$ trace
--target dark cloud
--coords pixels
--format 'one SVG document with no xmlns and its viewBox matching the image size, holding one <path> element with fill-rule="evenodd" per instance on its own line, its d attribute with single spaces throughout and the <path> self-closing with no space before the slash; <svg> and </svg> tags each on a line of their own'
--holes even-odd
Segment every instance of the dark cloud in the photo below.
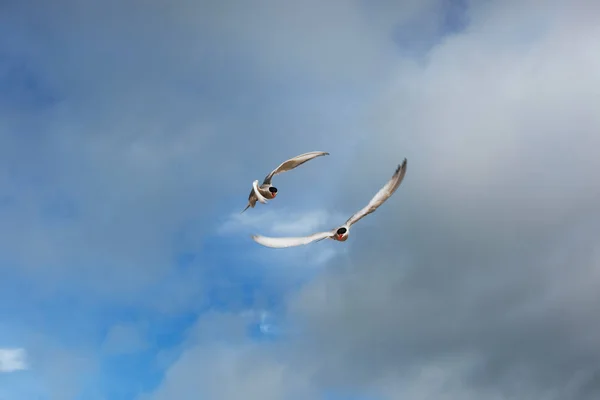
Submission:
<svg viewBox="0 0 600 400">
<path fill-rule="evenodd" d="M 423 70 L 404 69 L 399 83 L 374 115 L 382 115 L 378 130 L 369 139 L 360 167 L 354 174 L 364 185 L 348 182 L 352 196 L 342 203 L 351 212 L 367 201 L 401 157 L 408 156 L 408 173 L 398 192 L 369 220 L 356 225 L 350 243 L 350 265 L 333 265 L 324 276 L 304 288 L 292 304 L 295 315 L 306 329 L 301 360 L 314 368 L 313 379 L 324 387 L 337 386 L 382 393 L 389 398 L 462 398 L 593 399 L 600 394 L 597 382 L 600 362 L 597 339 L 598 284 L 599 194 L 592 172 L 600 166 L 593 150 L 599 143 L 595 135 L 600 123 L 593 108 L 598 96 L 588 89 L 600 82 L 598 56 L 589 57 L 592 42 L 588 38 L 600 34 L 598 29 L 549 21 L 556 11 L 551 9 L 534 21 L 546 26 L 543 34 L 519 48 L 502 49 L 484 39 L 494 38 L 504 14 L 489 14 L 491 28 L 452 37 L 430 53 L 430 62 Z M 439 370 L 446 383 L 433 390 L 427 379 L 417 385 L 422 368 Z M 579 42 L 578 48 L 562 47 L 568 41 Z M 472 30 L 488 20 L 475 20 Z"/>
<path fill-rule="evenodd" d="M 491 3 L 469 6 L 469 27 L 432 48 L 424 65 L 400 62 L 398 76 L 370 106 L 370 133 L 359 140 L 351 163 L 345 164 L 340 185 L 329 201 L 331 213 L 351 215 L 370 199 L 405 156 L 409 159 L 407 176 L 399 190 L 381 209 L 356 225 L 348 242 L 349 253 L 332 260 L 324 273 L 290 297 L 287 313 L 287 337 L 277 349 L 265 349 L 255 368 L 269 365 L 275 359 L 284 360 L 290 376 L 300 374 L 304 387 L 381 396 L 386 399 L 591 399 L 599 397 L 598 290 L 600 195 L 593 175 L 600 165 L 595 150 L 598 145 L 597 86 L 600 82 L 600 58 L 591 49 L 600 32 L 564 3 L 539 8 L 530 3 Z"/>
</svg>

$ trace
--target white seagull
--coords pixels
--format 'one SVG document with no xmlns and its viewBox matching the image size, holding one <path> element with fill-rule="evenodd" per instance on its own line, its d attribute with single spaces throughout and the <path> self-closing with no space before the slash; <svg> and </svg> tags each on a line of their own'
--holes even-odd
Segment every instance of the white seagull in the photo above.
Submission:
<svg viewBox="0 0 600 400">
<path fill-rule="evenodd" d="M 351 226 L 367 215 L 372 213 L 388 199 L 397 189 L 400 185 L 406 173 L 407 160 L 405 158 L 402 164 L 398 166 L 390 180 L 382 187 L 366 206 L 351 217 L 341 226 L 329 231 L 316 233 L 305 237 L 267 237 L 259 235 L 252 235 L 252 239 L 263 246 L 274 248 L 284 248 L 304 245 L 325 239 L 331 239 L 342 242 L 347 240 Z"/>
<path fill-rule="evenodd" d="M 321 156 L 329 155 L 328 152 L 316 151 L 299 155 L 284 162 L 271 172 L 265 177 L 263 182 L 259 187 L 257 179 L 253 183 L 253 188 L 248 198 L 248 204 L 242 213 L 249 208 L 254 208 L 257 201 L 258 201 L 264 204 L 267 203 L 267 199 L 274 199 L 278 192 L 277 188 L 271 184 L 271 181 L 274 176 L 280 173 L 289 171 L 297 167 L 314 158 Z"/>
</svg>

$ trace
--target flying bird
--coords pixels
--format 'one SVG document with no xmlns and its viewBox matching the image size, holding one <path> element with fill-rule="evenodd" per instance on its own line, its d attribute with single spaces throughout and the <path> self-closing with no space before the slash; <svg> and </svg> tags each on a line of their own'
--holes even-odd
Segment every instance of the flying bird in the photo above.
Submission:
<svg viewBox="0 0 600 400">
<path fill-rule="evenodd" d="M 328 152 L 316 151 L 299 155 L 284 162 L 266 176 L 260 186 L 258 184 L 258 180 L 255 180 L 252 185 L 253 187 L 248 198 L 248 204 L 242 213 L 249 208 L 254 208 L 257 201 L 258 201 L 264 204 L 267 203 L 268 199 L 274 199 L 278 193 L 278 189 L 271 183 L 273 177 L 278 174 L 289 171 L 303 164 L 308 161 L 320 156 L 330 155 Z"/>
<path fill-rule="evenodd" d="M 326 239 L 331 239 L 342 242 L 347 240 L 351 226 L 367 215 L 372 213 L 386 201 L 397 189 L 400 185 L 406 173 L 407 162 L 406 157 L 402 164 L 398 166 L 390 180 L 382 187 L 366 206 L 351 217 L 341 226 L 329 231 L 316 233 L 305 237 L 267 237 L 259 235 L 252 235 L 252 239 L 263 246 L 274 248 L 283 248 L 304 245 Z"/>
</svg>

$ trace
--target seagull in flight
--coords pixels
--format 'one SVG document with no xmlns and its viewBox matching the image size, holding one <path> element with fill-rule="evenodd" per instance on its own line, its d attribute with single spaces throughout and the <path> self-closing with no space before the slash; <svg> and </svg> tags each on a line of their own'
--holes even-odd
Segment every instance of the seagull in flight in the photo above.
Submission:
<svg viewBox="0 0 600 400">
<path fill-rule="evenodd" d="M 258 235 L 252 235 L 252 239 L 256 242 L 264 246 L 274 248 L 284 248 L 304 245 L 326 239 L 330 239 L 342 242 L 347 241 L 351 226 L 366 216 L 376 211 L 385 201 L 391 197 L 398 188 L 403 180 L 406 172 L 407 162 L 406 157 L 402 164 L 397 167 L 392 177 L 377 193 L 364 208 L 357 212 L 352 216 L 341 226 L 329 231 L 316 233 L 305 237 L 269 237 Z"/>
<path fill-rule="evenodd" d="M 248 208 L 254 208 L 257 201 L 266 204 L 268 200 L 266 199 L 274 199 L 278 193 L 278 189 L 272 185 L 272 179 L 275 175 L 292 170 L 308 161 L 321 156 L 329 155 L 329 152 L 317 151 L 302 154 L 285 161 L 282 163 L 265 177 L 262 184 L 258 186 L 258 180 L 255 180 L 252 185 L 253 187 L 248 198 L 248 204 L 244 210 L 241 213 L 245 212 Z"/>
</svg>

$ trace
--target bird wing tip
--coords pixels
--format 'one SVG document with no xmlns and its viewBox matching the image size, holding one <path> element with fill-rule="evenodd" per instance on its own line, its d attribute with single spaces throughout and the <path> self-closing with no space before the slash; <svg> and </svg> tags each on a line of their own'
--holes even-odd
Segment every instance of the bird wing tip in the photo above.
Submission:
<svg viewBox="0 0 600 400">
<path fill-rule="evenodd" d="M 407 164 L 407 160 L 405 157 L 402 163 L 398 165 L 397 170 L 398 171 L 399 171 L 404 168 L 405 168 Z"/>
</svg>

